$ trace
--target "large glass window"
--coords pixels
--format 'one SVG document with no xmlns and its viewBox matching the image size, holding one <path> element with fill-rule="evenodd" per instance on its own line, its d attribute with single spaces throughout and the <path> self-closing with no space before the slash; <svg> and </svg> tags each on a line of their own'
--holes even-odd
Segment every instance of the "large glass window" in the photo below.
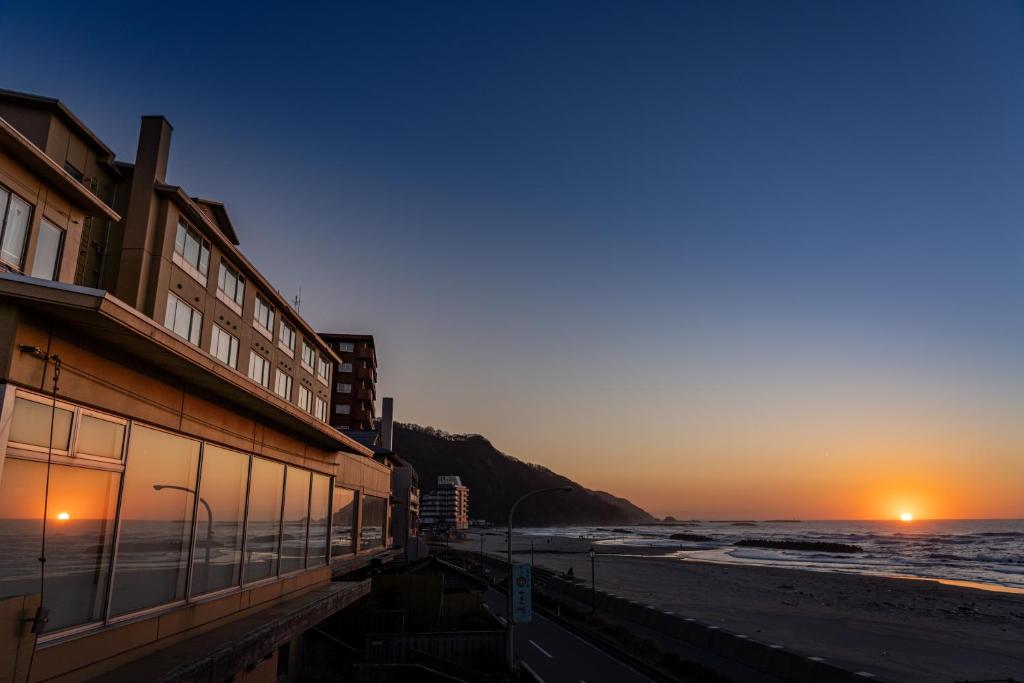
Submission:
<svg viewBox="0 0 1024 683">
<path fill-rule="evenodd" d="M 207 444 L 203 452 L 193 565 L 191 595 L 198 595 L 240 584 L 241 562 L 245 505 L 248 485 L 249 455 Z"/>
<path fill-rule="evenodd" d="M 119 615 L 185 598 L 199 453 L 199 441 L 136 425 L 132 429 L 128 451 L 112 601 L 112 614 Z"/>
<path fill-rule="evenodd" d="M 281 548 L 281 574 L 303 568 L 305 564 L 307 532 L 307 524 L 309 517 L 310 471 L 288 465 L 285 490 L 283 533 Z"/>
<path fill-rule="evenodd" d="M 73 412 L 59 406 L 55 408 L 50 404 L 30 400 L 19 396 L 15 400 L 12 422 L 9 437 L 9 442 L 35 447 L 34 450 L 46 449 L 49 442 L 53 450 L 68 451 L 73 417 Z M 51 413 L 53 418 L 51 442 Z"/>
<path fill-rule="evenodd" d="M 316 362 L 317 356 L 315 349 L 304 340 L 302 341 L 302 353 L 301 362 L 304 368 L 306 368 L 310 373 L 314 372 L 314 367 Z"/>
<path fill-rule="evenodd" d="M 247 527 L 245 581 L 253 581 L 277 575 L 280 542 L 284 465 L 260 458 L 253 458 L 249 498 L 249 507 Z"/>
<path fill-rule="evenodd" d="M 245 280 L 237 271 L 222 260 L 218 275 L 218 289 L 222 299 L 234 305 L 239 312 L 244 300 Z"/>
<path fill-rule="evenodd" d="M 272 335 L 271 330 L 273 329 L 274 315 L 273 310 L 268 302 L 258 293 L 255 298 L 254 319 L 254 323 L 257 330 L 264 334 L 267 338 L 272 339 Z"/>
<path fill-rule="evenodd" d="M 331 541 L 331 553 L 332 557 L 353 553 L 355 501 L 356 492 L 342 487 L 335 487 L 332 500 Z"/>
<path fill-rule="evenodd" d="M 125 423 L 105 419 L 83 412 L 80 416 L 75 447 L 76 455 L 93 456 L 121 460 L 125 433 Z"/>
<path fill-rule="evenodd" d="M 106 602 L 107 582 L 120 475 L 116 472 L 52 464 L 49 487 L 49 507 L 45 512 L 47 536 L 44 601 L 51 614 L 45 628 L 49 631 L 102 620 Z M 46 481 L 46 464 L 8 457 L 4 462 L 0 490 L 0 543 L 4 549 L 0 556 L 0 598 L 39 592 L 42 519 Z"/>
<path fill-rule="evenodd" d="M 282 318 L 280 323 L 279 338 L 279 344 L 290 356 L 294 353 L 296 334 L 294 327 Z"/>
<path fill-rule="evenodd" d="M 386 516 L 386 502 L 385 498 L 363 495 L 362 500 L 362 518 L 360 540 L 360 550 L 372 549 L 384 546 L 384 527 Z"/>
<path fill-rule="evenodd" d="M 330 510 L 330 495 L 331 483 L 329 477 L 321 474 L 313 473 L 310 499 L 308 540 L 307 553 L 307 566 L 311 567 L 327 563 L 328 539 L 328 526 Z"/>
<path fill-rule="evenodd" d="M 177 335 L 195 345 L 199 346 L 202 323 L 202 314 L 174 294 L 169 292 L 165 314 L 165 326 Z"/>
<path fill-rule="evenodd" d="M 31 205 L 24 200 L 0 186 L 0 234 L 0 260 L 20 270 L 22 266 L 29 228 L 31 215 Z"/>
<path fill-rule="evenodd" d="M 51 280 L 57 279 L 64 237 L 65 232 L 45 219 L 41 219 L 35 254 L 30 275 L 33 277 Z"/>
<path fill-rule="evenodd" d="M 277 369 L 275 379 L 275 392 L 282 398 L 289 401 L 291 400 L 292 386 L 292 376 L 284 371 Z"/>
<path fill-rule="evenodd" d="M 233 368 L 237 368 L 237 359 L 239 343 L 238 338 L 232 335 L 215 323 L 212 328 L 210 348 L 210 353 L 220 361 Z"/>
<path fill-rule="evenodd" d="M 255 350 L 250 350 L 250 357 L 249 370 L 248 374 L 251 379 L 269 389 L 270 372 L 271 366 L 269 360 L 258 354 Z"/>
<path fill-rule="evenodd" d="M 329 385 L 331 373 L 331 363 L 322 357 L 318 357 L 317 374 L 318 379 L 325 385 Z"/>
<path fill-rule="evenodd" d="M 194 278 L 205 284 L 208 271 L 210 253 L 209 248 L 209 243 L 205 241 L 197 231 L 183 221 L 178 222 L 176 235 L 174 261 Z"/>
<path fill-rule="evenodd" d="M 301 409 L 307 412 L 313 412 L 313 395 L 306 387 L 300 386 L 299 389 L 299 393 L 298 402 Z"/>
<path fill-rule="evenodd" d="M 328 422 L 328 409 L 327 402 L 318 397 L 315 397 L 314 402 L 314 415 L 320 420 L 324 422 Z"/>
</svg>

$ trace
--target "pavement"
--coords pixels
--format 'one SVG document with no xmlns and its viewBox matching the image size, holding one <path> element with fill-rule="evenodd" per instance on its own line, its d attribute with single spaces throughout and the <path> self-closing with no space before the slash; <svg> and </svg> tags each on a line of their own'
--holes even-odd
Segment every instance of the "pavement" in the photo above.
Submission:
<svg viewBox="0 0 1024 683">
<path fill-rule="evenodd" d="M 654 683 L 651 679 L 610 654 L 534 611 L 532 623 L 515 624 L 515 658 L 525 661 L 534 672 L 546 683 Z M 488 589 L 484 595 L 484 601 L 491 612 L 504 622 L 507 596 L 493 589 Z"/>
</svg>

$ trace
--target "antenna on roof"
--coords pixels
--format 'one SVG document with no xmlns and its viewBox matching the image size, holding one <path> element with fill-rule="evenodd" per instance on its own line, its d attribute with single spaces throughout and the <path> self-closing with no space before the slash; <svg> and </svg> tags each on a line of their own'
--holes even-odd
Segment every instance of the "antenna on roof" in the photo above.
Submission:
<svg viewBox="0 0 1024 683">
<path fill-rule="evenodd" d="M 295 297 L 293 301 L 296 312 L 301 312 L 301 305 L 302 301 L 301 294 L 302 290 L 301 285 L 298 290 L 298 294 Z"/>
</svg>

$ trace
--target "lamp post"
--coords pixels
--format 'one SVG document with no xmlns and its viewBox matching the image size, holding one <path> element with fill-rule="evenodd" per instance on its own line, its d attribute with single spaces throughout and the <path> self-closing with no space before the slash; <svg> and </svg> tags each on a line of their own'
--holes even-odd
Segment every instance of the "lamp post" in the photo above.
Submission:
<svg viewBox="0 0 1024 683">
<path fill-rule="evenodd" d="M 596 589 L 595 566 L 595 561 L 596 555 L 594 547 L 592 545 L 589 551 L 589 555 L 591 562 L 592 586 L 592 613 L 596 613 Z"/>
<path fill-rule="evenodd" d="M 507 608 L 506 612 L 507 632 L 506 654 L 507 660 L 507 666 L 510 672 L 514 665 L 514 642 L 513 638 L 514 632 L 512 570 L 512 541 L 514 514 L 518 506 L 527 499 L 536 495 L 553 492 L 560 492 L 567 493 L 572 491 L 572 487 L 568 486 L 553 487 L 536 490 L 523 495 L 514 502 L 510 509 L 508 517 L 507 560 L 508 568 L 507 591 Z"/>
<path fill-rule="evenodd" d="M 204 574 L 207 584 L 209 584 L 210 562 L 210 556 L 213 532 L 213 524 L 212 511 L 207 501 L 202 497 L 193 489 L 177 485 L 158 484 L 154 484 L 152 488 L 156 491 L 160 491 L 164 489 L 170 489 L 182 491 L 197 496 L 199 502 L 205 507 L 208 517 L 208 524 L 204 564 Z"/>
</svg>

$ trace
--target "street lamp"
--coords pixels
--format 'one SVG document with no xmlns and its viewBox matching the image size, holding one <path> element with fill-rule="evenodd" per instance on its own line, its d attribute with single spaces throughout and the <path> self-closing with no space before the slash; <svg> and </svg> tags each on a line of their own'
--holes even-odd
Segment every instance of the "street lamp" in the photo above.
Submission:
<svg viewBox="0 0 1024 683">
<path fill-rule="evenodd" d="M 153 490 L 158 491 L 166 489 L 170 489 L 182 491 L 197 496 L 199 502 L 205 507 L 208 517 L 208 527 L 206 537 L 204 575 L 207 584 L 206 588 L 208 589 L 210 569 L 210 559 L 213 531 L 213 522 L 212 511 L 207 501 L 202 497 L 193 489 L 177 485 L 153 484 Z"/>
<path fill-rule="evenodd" d="M 596 613 L 596 590 L 595 567 L 595 559 L 596 555 L 594 547 L 592 545 L 589 551 L 589 556 L 591 561 L 592 587 L 592 613 Z"/>
<path fill-rule="evenodd" d="M 508 517 L 507 558 L 508 568 L 507 591 L 507 609 L 506 613 L 507 631 L 506 656 L 508 669 L 511 671 L 514 665 L 514 647 L 513 634 L 514 628 L 513 605 L 512 562 L 512 541 L 514 514 L 518 506 L 528 498 L 544 493 L 559 492 L 567 493 L 572 491 L 572 486 L 563 486 L 540 489 L 530 492 L 522 496 L 514 502 L 510 509 Z"/>
</svg>

